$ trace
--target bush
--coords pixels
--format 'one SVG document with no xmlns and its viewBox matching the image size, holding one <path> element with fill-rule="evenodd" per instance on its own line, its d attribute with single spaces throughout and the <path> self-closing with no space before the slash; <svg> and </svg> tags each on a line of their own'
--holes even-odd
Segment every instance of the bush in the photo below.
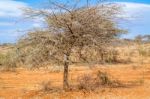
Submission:
<svg viewBox="0 0 150 99">
<path fill-rule="evenodd" d="M 10 52 L 6 54 L 1 54 L 0 57 L 0 62 L 2 70 L 9 71 L 10 70 L 14 70 L 17 66 L 17 57 L 16 53 L 12 52 Z"/>
<path fill-rule="evenodd" d="M 95 84 L 96 83 L 94 77 L 93 79 L 91 75 L 84 75 L 78 78 L 78 83 L 77 88 L 80 90 L 92 91 L 95 90 L 96 87 Z"/>
<path fill-rule="evenodd" d="M 4 62 L 6 55 L 5 54 L 1 54 L 0 52 L 0 66 L 2 66 Z"/>
<path fill-rule="evenodd" d="M 109 73 L 98 71 L 97 75 L 97 79 L 96 77 L 98 83 L 99 83 L 100 86 L 115 87 L 123 87 L 124 86 L 120 81 L 111 79 L 111 76 L 109 75 L 107 74 Z"/>
<path fill-rule="evenodd" d="M 111 81 L 107 73 L 102 72 L 98 71 L 97 76 L 97 80 L 101 83 L 99 84 L 106 85 L 112 84 L 111 83 Z"/>
<path fill-rule="evenodd" d="M 118 56 L 119 54 L 117 50 L 113 49 L 106 49 L 108 50 L 104 50 L 101 54 L 101 60 L 102 62 L 111 63 L 117 63 L 118 61 Z"/>
<path fill-rule="evenodd" d="M 147 57 L 145 56 L 148 56 L 148 53 L 146 49 L 142 47 L 141 49 L 141 47 L 138 49 L 139 55 Z"/>
<path fill-rule="evenodd" d="M 98 72 L 95 78 L 91 75 L 84 75 L 78 78 L 78 83 L 77 87 L 79 90 L 92 91 L 93 91 L 99 88 L 104 87 L 112 87 L 110 88 L 114 87 L 112 88 L 119 87 L 123 87 L 124 86 L 120 81 L 116 80 L 112 80 L 108 74 L 104 72 L 98 71 Z"/>
</svg>

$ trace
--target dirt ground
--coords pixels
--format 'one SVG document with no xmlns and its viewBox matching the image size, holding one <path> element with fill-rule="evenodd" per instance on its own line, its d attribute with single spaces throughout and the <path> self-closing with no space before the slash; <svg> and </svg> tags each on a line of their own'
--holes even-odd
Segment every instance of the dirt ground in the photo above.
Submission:
<svg viewBox="0 0 150 99">
<path fill-rule="evenodd" d="M 135 64 L 121 65 L 123 64 L 117 64 L 115 65 L 96 65 L 91 68 L 84 66 L 72 66 L 69 73 L 70 75 L 70 83 L 71 83 L 79 76 L 85 74 L 93 74 L 97 72 L 98 70 L 109 73 L 113 79 L 116 79 L 125 83 L 131 82 L 134 84 L 133 85 L 125 87 L 113 88 L 102 88 L 95 92 L 72 91 L 66 92 L 61 91 L 61 92 L 57 91 L 51 92 L 45 92 L 41 91 L 43 82 L 51 81 L 51 86 L 55 87 L 56 88 L 62 88 L 62 79 L 63 77 L 62 72 L 51 72 L 48 70 L 43 69 L 37 70 L 32 70 L 18 69 L 14 72 L 10 72 L 6 71 L 0 72 L 0 99 L 150 99 L 150 64 L 139 65 Z"/>
</svg>

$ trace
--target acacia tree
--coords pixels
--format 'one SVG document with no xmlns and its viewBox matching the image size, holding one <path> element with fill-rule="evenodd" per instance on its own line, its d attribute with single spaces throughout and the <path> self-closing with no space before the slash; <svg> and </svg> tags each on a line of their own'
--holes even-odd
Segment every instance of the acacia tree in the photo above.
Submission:
<svg viewBox="0 0 150 99">
<path fill-rule="evenodd" d="M 58 63 L 64 66 L 63 87 L 65 89 L 69 88 L 68 79 L 68 67 L 73 61 L 71 57 L 75 54 L 78 54 L 78 59 L 81 60 L 85 59 L 87 57 L 82 57 L 84 53 L 85 52 L 89 50 L 93 50 L 97 52 L 97 53 L 101 53 L 102 49 L 105 49 L 116 37 L 124 32 L 123 30 L 118 28 L 117 25 L 116 20 L 116 16 L 119 12 L 119 8 L 117 5 L 113 4 L 99 4 L 99 2 L 92 3 L 94 2 L 87 0 L 76 0 L 64 2 L 58 1 L 53 1 L 49 0 L 49 8 L 45 10 L 32 10 L 30 9 L 26 10 L 32 17 L 35 16 L 44 16 L 45 21 L 47 25 L 47 28 L 39 30 L 32 31 L 20 39 L 18 43 L 18 47 L 20 55 L 20 59 L 23 63 L 27 63 L 32 64 L 35 66 L 37 65 L 41 66 L 41 63 L 48 63 L 46 62 L 54 63 Z M 99 54 L 98 57 L 100 57 Z"/>
</svg>

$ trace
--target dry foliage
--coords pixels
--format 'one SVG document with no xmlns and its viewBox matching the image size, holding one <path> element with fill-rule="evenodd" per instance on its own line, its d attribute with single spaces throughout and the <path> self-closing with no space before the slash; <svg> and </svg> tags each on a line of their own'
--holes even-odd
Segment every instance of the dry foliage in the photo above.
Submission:
<svg viewBox="0 0 150 99">
<path fill-rule="evenodd" d="M 111 87 L 109 88 L 124 87 L 124 86 L 120 81 L 116 80 L 112 80 L 111 76 L 104 72 L 98 71 L 96 77 L 94 77 L 91 75 L 85 75 L 81 76 L 77 79 L 78 83 L 77 87 L 79 90 L 90 91 L 94 91 L 100 88 Z"/>
<path fill-rule="evenodd" d="M 93 91 L 97 88 L 96 84 L 96 80 L 90 75 L 84 75 L 80 77 L 77 79 L 77 80 L 79 84 L 77 86 L 78 89 L 81 90 L 89 91 Z"/>
<path fill-rule="evenodd" d="M 120 7 L 115 4 L 100 4 L 99 0 L 94 4 L 94 5 L 90 3 L 91 1 L 83 3 L 84 0 L 72 1 L 68 1 L 67 3 L 63 2 L 50 0 L 49 3 L 50 7 L 48 9 L 50 10 L 38 10 L 26 9 L 26 12 L 31 16 L 29 17 L 38 16 L 44 16 L 45 21 L 47 25 L 46 29 L 37 30 L 33 31 L 30 32 L 19 40 L 17 45 L 18 49 L 17 48 L 21 63 L 31 66 L 31 67 L 36 66 L 44 66 L 49 63 L 53 64 L 62 65 L 64 66 L 64 87 L 66 88 L 69 86 L 68 81 L 68 66 L 75 62 L 70 58 L 74 56 L 74 55 L 78 55 L 77 59 L 79 62 L 84 60 L 85 62 L 89 62 L 88 58 L 89 58 L 94 55 L 92 53 L 87 57 L 83 57 L 85 52 L 90 54 L 91 50 L 97 52 L 94 54 L 100 57 L 102 57 L 99 55 L 103 52 L 103 48 L 105 50 L 116 37 L 121 34 L 125 32 L 125 31 L 119 28 L 118 28 L 116 20 L 117 20 L 117 16 L 120 12 Z M 94 59 L 90 59 L 90 63 L 91 62 L 95 60 Z"/>
<path fill-rule="evenodd" d="M 1 54 L 0 56 L 0 60 L 1 68 L 3 71 L 14 71 L 17 66 L 17 63 L 19 63 L 19 60 L 17 59 L 19 59 L 17 55 L 14 51 L 14 50 L 5 54 Z"/>
</svg>

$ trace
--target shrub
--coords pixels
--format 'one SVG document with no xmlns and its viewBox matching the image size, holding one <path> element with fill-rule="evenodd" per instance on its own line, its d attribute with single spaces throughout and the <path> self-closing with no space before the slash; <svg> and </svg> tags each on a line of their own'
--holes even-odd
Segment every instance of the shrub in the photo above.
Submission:
<svg viewBox="0 0 150 99">
<path fill-rule="evenodd" d="M 15 70 L 16 66 L 17 68 L 17 64 L 18 60 L 17 62 L 17 56 L 15 52 L 9 52 L 3 55 L 0 55 L 0 62 L 2 70 L 7 71 L 8 71 L 11 70 L 9 71 Z"/>
<path fill-rule="evenodd" d="M 115 79 L 116 80 L 111 79 L 111 76 L 109 75 L 107 74 L 109 73 L 98 71 L 97 76 L 96 80 L 97 78 L 97 84 L 98 82 L 99 86 L 103 86 L 104 88 L 104 86 L 113 87 L 123 87 L 123 84 L 119 81 Z"/>
<path fill-rule="evenodd" d="M 87 75 L 89 74 L 81 76 L 78 78 L 78 83 L 77 88 L 80 90 L 90 91 L 94 91 L 99 88 L 104 87 L 112 87 L 110 88 L 114 87 L 112 88 L 119 87 L 123 87 L 124 86 L 120 81 L 116 80 L 112 80 L 109 75 L 105 72 L 98 71 L 98 72 L 95 78 L 91 75 Z"/>
<path fill-rule="evenodd" d="M 114 49 L 109 49 L 105 50 L 105 51 L 101 53 L 101 59 L 103 62 L 110 63 L 114 63 L 118 62 L 118 51 Z"/>
<path fill-rule="evenodd" d="M 5 54 L 1 54 L 0 52 L 0 65 L 3 65 L 5 57 L 6 57 Z"/>
<path fill-rule="evenodd" d="M 105 72 L 106 73 L 99 71 L 98 70 L 97 76 L 97 80 L 101 83 L 99 84 L 105 85 L 109 85 L 111 82 L 110 78 L 109 78 L 107 73 Z"/>
<path fill-rule="evenodd" d="M 78 78 L 78 83 L 77 87 L 79 90 L 92 91 L 96 89 L 95 83 L 96 83 L 94 78 L 91 77 L 93 76 L 86 74 L 88 75 L 84 75 Z"/>
<path fill-rule="evenodd" d="M 145 56 L 146 57 L 148 53 L 147 52 L 145 48 L 141 47 L 138 49 L 138 51 L 140 56 Z"/>
</svg>

